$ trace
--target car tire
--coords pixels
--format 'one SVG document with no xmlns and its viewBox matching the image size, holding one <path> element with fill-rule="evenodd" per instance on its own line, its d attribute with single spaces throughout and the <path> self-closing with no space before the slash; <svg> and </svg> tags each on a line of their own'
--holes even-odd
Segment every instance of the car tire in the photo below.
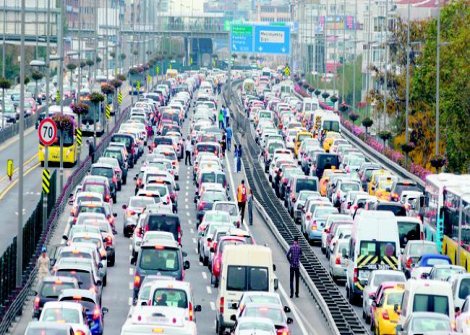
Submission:
<svg viewBox="0 0 470 335">
<path fill-rule="evenodd" d="M 109 257 L 108 261 L 108 265 L 111 267 L 113 267 L 115 264 L 115 254 L 113 255 L 110 257 Z"/>
<path fill-rule="evenodd" d="M 216 334 L 219 335 L 224 335 L 224 329 L 221 325 L 220 327 L 219 323 L 217 319 L 216 324 Z"/>
</svg>

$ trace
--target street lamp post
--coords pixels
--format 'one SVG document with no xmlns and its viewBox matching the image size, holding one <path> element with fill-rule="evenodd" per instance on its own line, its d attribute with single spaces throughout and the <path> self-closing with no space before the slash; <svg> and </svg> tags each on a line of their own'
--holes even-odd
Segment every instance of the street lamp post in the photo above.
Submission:
<svg viewBox="0 0 470 335">
<path fill-rule="evenodd" d="M 388 0 L 386 0 L 385 5 L 385 25 L 384 23 L 385 42 L 384 49 L 385 47 L 384 76 L 384 90 L 383 94 L 384 98 L 383 106 L 384 122 L 384 130 L 386 127 L 385 123 L 385 119 L 387 115 L 387 107 L 388 75 L 388 68 L 387 70 L 388 62 L 388 14 L 389 16 L 388 9 Z"/>
<path fill-rule="evenodd" d="M 408 144 L 409 140 L 409 99 L 410 77 L 410 27 L 411 23 L 410 16 L 411 6 L 411 2 L 408 2 L 407 9 L 407 18 L 408 20 L 407 35 L 406 56 L 406 97 L 405 104 L 406 102 L 405 119 L 405 143 Z M 408 152 L 405 156 L 405 166 L 407 166 Z"/>
<path fill-rule="evenodd" d="M 60 7 L 60 22 L 58 26 L 58 36 L 61 36 L 58 40 L 59 48 L 59 78 L 60 104 L 60 113 L 63 117 L 64 97 L 63 73 L 64 63 L 64 25 L 63 27 L 64 9 L 65 5 L 63 0 L 59 1 Z M 64 166 L 63 147 L 63 131 L 59 129 L 60 154 L 59 179 L 59 189 L 62 190 L 64 183 Z"/>
<path fill-rule="evenodd" d="M 440 23 L 441 25 L 440 14 L 441 9 L 440 6 L 440 0 L 436 0 L 438 9 L 437 24 L 437 35 L 436 58 L 436 117 L 435 140 L 435 153 L 436 157 L 438 156 L 440 151 L 439 147 L 440 135 L 440 99 L 439 94 L 440 94 L 439 90 L 440 80 Z M 459 222 L 460 224 L 460 219 Z M 459 231 L 460 233 L 460 228 Z"/>
<path fill-rule="evenodd" d="M 457 258 L 456 265 L 461 265 L 460 261 L 461 259 L 460 255 L 460 251 L 462 240 L 462 229 L 463 209 L 463 198 L 466 196 L 470 196 L 470 192 L 465 192 L 460 196 L 459 205 L 459 212 L 458 231 L 458 239 L 457 254 Z"/>
<path fill-rule="evenodd" d="M 352 104 L 352 108 L 354 111 L 356 104 L 356 71 L 357 51 L 357 25 L 358 5 L 358 0 L 355 0 L 355 7 L 354 12 L 355 10 L 354 19 L 354 45 L 353 43 L 354 50 L 354 54 L 353 75 L 353 91 Z"/>
</svg>

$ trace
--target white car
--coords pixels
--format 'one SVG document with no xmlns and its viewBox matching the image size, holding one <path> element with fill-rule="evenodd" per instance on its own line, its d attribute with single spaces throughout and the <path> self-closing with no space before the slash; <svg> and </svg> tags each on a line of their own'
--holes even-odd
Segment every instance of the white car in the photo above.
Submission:
<svg viewBox="0 0 470 335">
<path fill-rule="evenodd" d="M 240 227 L 241 223 L 241 217 L 238 208 L 237 204 L 233 201 L 215 201 L 213 205 L 212 210 L 223 211 L 228 213 L 230 217 L 232 225 L 236 227 Z"/>
<path fill-rule="evenodd" d="M 250 335 L 254 334 L 259 335 L 276 335 L 276 330 L 274 324 L 271 320 L 267 318 L 253 317 L 243 317 L 238 320 L 236 328 L 235 327 L 234 335 Z"/>
<path fill-rule="evenodd" d="M 51 301 L 45 303 L 39 320 L 41 322 L 47 322 L 66 323 L 71 325 L 75 333 L 81 332 L 85 335 L 91 335 L 91 332 L 89 328 L 84 308 L 80 303 L 72 302 L 65 302 Z"/>
</svg>

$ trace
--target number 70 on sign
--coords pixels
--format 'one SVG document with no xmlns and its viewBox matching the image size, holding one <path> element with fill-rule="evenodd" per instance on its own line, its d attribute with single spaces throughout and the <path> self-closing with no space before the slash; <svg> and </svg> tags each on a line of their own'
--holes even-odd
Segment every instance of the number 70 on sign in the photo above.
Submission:
<svg viewBox="0 0 470 335">
<path fill-rule="evenodd" d="M 55 141 L 57 137 L 57 126 L 55 122 L 50 118 L 45 118 L 47 119 L 42 120 L 38 128 L 38 134 L 40 142 L 45 146 L 49 146 L 53 144 Z"/>
</svg>

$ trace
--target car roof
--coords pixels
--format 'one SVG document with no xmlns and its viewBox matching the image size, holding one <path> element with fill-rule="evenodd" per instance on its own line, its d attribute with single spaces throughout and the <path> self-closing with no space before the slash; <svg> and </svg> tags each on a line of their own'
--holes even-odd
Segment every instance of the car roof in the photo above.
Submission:
<svg viewBox="0 0 470 335">
<path fill-rule="evenodd" d="M 63 289 L 59 297 L 59 301 L 61 297 L 71 297 L 69 296 L 76 297 L 81 296 L 92 300 L 96 303 L 98 303 L 98 300 L 96 294 L 90 290 L 82 289 Z"/>
<path fill-rule="evenodd" d="M 164 239 L 160 240 L 156 240 L 144 241 L 141 246 L 142 247 L 158 247 L 156 246 L 175 248 L 179 248 L 179 244 L 176 241 L 167 239 Z"/>
</svg>

